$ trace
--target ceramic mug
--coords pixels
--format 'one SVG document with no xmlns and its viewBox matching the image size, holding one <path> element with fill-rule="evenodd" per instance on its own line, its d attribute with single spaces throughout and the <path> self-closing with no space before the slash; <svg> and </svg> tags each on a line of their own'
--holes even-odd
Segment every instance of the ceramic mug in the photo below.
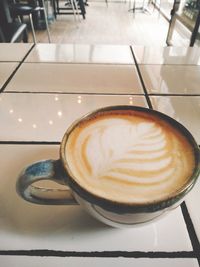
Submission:
<svg viewBox="0 0 200 267">
<path fill-rule="evenodd" d="M 181 204 L 185 197 L 195 184 L 200 172 L 200 155 L 198 146 L 190 132 L 182 125 L 171 117 L 157 111 L 146 108 L 133 106 L 111 106 L 91 112 L 73 123 L 65 133 L 60 146 L 60 158 L 56 160 L 46 160 L 35 163 L 29 166 L 22 171 L 17 181 L 17 191 L 22 198 L 33 203 L 49 205 L 68 205 L 79 204 L 94 217 L 107 224 L 116 227 L 129 227 L 140 223 L 144 223 L 156 218 Z M 185 158 L 173 158 L 178 146 L 172 141 L 174 132 L 178 140 L 183 138 L 183 148 L 187 147 L 184 157 L 189 156 L 192 160 Z M 41 180 L 49 180 L 65 185 L 65 190 L 44 188 L 39 187 L 33 184 Z M 116 168 L 120 173 L 111 172 L 107 176 L 102 174 L 103 164 L 114 161 L 121 165 Z M 129 158 L 120 162 L 112 159 L 121 151 L 131 147 L 133 152 L 128 153 Z M 189 168 L 188 178 L 174 186 L 176 176 L 178 182 L 181 178 L 176 175 L 185 168 Z M 160 196 L 160 180 L 162 176 L 162 189 L 171 184 L 177 189 L 168 194 L 164 191 L 164 196 Z M 96 165 L 93 175 L 87 168 L 86 163 Z M 151 156 L 147 155 L 148 149 L 153 150 Z M 144 140 L 138 145 L 141 135 Z M 167 152 L 161 150 L 168 145 Z M 139 159 L 131 158 L 135 153 Z M 102 157 L 101 153 L 107 154 L 107 158 Z M 177 165 L 170 166 L 177 160 Z M 102 179 L 98 180 L 99 171 Z M 157 123 L 160 129 L 154 128 Z M 148 120 L 144 123 L 140 118 Z M 72 147 L 77 140 L 78 145 Z M 144 151 L 145 159 L 141 159 Z M 150 170 L 150 177 L 146 176 Z M 88 148 L 84 150 L 87 142 Z M 122 148 L 117 144 L 122 143 Z M 130 176 L 130 171 L 135 174 Z M 166 135 L 167 141 L 163 141 Z M 186 166 L 188 161 L 191 165 Z M 166 171 L 167 165 L 170 169 Z M 93 180 L 93 176 L 98 177 Z M 95 184 L 91 185 L 95 179 Z M 137 152 L 139 147 L 141 151 Z M 142 193 L 142 199 L 139 194 Z"/>
</svg>

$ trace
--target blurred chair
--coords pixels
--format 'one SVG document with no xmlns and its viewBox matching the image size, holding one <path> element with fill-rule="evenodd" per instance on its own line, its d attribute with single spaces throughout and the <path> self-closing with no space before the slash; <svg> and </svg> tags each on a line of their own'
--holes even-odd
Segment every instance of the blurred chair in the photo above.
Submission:
<svg viewBox="0 0 200 267">
<path fill-rule="evenodd" d="M 9 6 L 7 0 L 0 0 L 0 42 L 9 42 L 13 43 L 15 42 L 19 42 L 23 41 L 24 42 L 28 42 L 27 25 L 23 23 L 22 23 L 18 20 L 16 20 L 14 21 L 11 16 Z"/>
<path fill-rule="evenodd" d="M 151 14 L 150 10 L 148 8 L 149 5 L 151 4 L 152 0 L 147 0 L 137 1 L 140 2 L 141 6 L 136 6 L 136 1 L 138 0 L 132 0 L 134 1 L 129 0 L 129 11 L 132 11 L 134 13 L 138 10 L 144 13 L 148 13 Z M 131 4 L 132 1 L 133 2 L 133 6 L 134 7 L 130 8 Z"/>
<path fill-rule="evenodd" d="M 39 12 L 43 11 L 44 15 L 45 22 L 48 38 L 49 44 L 51 41 L 50 34 L 48 24 L 47 16 L 45 7 L 44 0 L 42 0 L 42 5 L 37 5 L 39 4 L 35 5 L 37 6 L 31 5 L 27 2 L 24 3 L 24 1 L 17 0 L 13 0 L 11 4 L 10 3 L 11 14 L 15 17 L 20 17 L 23 22 L 23 16 L 28 16 L 30 21 L 31 30 L 32 30 L 33 39 L 34 43 L 37 43 L 35 31 L 35 29 L 32 17 L 33 15 L 38 13 Z"/>
<path fill-rule="evenodd" d="M 76 14 L 79 15 L 79 9 L 82 16 L 84 20 L 85 19 L 85 15 L 86 13 L 84 0 L 66 0 L 63 7 L 62 3 L 64 2 L 62 0 L 60 6 L 60 0 L 52 0 L 53 2 L 53 6 L 55 19 L 57 16 L 58 15 L 68 15 L 73 14 L 74 16 L 75 21 L 76 19 Z M 73 11 L 72 13 L 70 12 L 71 10 Z"/>
</svg>

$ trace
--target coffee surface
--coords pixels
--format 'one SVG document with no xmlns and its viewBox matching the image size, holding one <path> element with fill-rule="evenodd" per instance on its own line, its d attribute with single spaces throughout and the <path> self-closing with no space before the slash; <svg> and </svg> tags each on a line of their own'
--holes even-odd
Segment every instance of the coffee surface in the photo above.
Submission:
<svg viewBox="0 0 200 267">
<path fill-rule="evenodd" d="M 75 181 L 88 191 L 98 196 L 114 201 L 126 203 L 148 203 L 164 199 L 173 194 L 185 184 L 192 174 L 195 163 L 192 147 L 185 137 L 177 130 L 168 123 L 159 118 L 144 112 L 136 111 L 123 111 L 112 111 L 102 112 L 87 120 L 80 123 L 70 134 L 67 141 L 65 149 L 65 154 L 68 165 Z"/>
</svg>

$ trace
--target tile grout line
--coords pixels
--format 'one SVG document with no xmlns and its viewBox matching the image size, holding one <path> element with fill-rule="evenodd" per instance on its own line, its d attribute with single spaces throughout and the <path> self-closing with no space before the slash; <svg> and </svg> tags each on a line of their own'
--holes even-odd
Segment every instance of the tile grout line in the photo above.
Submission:
<svg viewBox="0 0 200 267">
<path fill-rule="evenodd" d="M 150 109 L 153 109 L 153 107 L 149 96 L 144 82 L 142 76 L 141 72 L 140 71 L 139 66 L 138 64 L 132 48 L 132 46 L 130 46 L 130 48 L 133 58 L 135 62 L 135 64 L 139 77 L 140 81 L 142 85 L 143 89 L 146 99 L 148 105 Z"/>
<path fill-rule="evenodd" d="M 174 259 L 181 258 L 191 258 L 196 259 L 196 256 L 193 251 L 177 251 L 173 252 L 157 251 L 150 251 L 146 252 L 142 251 L 88 251 L 90 252 L 84 251 L 68 251 L 56 250 L 40 249 L 38 249 L 33 250 L 0 250 L 0 255 L 19 256 L 29 256 L 58 257 L 84 257 L 93 258 L 91 257 L 100 258 L 116 258 L 120 257 L 127 258 L 155 258 L 153 259 L 168 258 Z"/>
<path fill-rule="evenodd" d="M 59 141 L 11 141 L 7 140 L 3 141 L 4 140 L 0 140 L 0 145 L 59 145 L 62 143 Z"/>
<path fill-rule="evenodd" d="M 104 93 L 84 92 L 64 92 L 58 91 L 60 92 L 40 91 L 5 91 L 4 94 L 14 94 L 12 93 L 19 94 L 44 94 L 55 95 L 53 94 L 60 95 L 80 95 L 78 94 L 87 95 L 92 95 L 109 96 L 119 96 L 117 95 L 124 96 L 145 96 L 145 93 L 108 93 Z M 149 93 L 148 96 L 157 96 L 166 97 L 170 96 L 175 97 L 200 97 L 200 94 L 165 94 L 153 93 Z"/>
<path fill-rule="evenodd" d="M 192 66 L 196 67 L 200 67 L 200 65 L 196 64 L 189 64 L 185 63 L 185 64 L 178 63 L 174 64 L 166 63 L 142 63 L 138 64 L 140 65 L 144 66 L 142 65 L 153 66 L 161 66 L 159 65 L 166 66 L 171 66 L 169 67 L 174 66 L 181 66 L 185 67 L 189 66 L 188 67 Z"/>
<path fill-rule="evenodd" d="M 0 93 L 4 92 L 4 91 L 6 87 L 9 83 L 17 71 L 24 62 L 25 60 L 32 50 L 34 48 L 35 44 L 34 43 L 28 52 L 27 52 L 23 58 L 19 63 L 15 69 L 11 74 L 3 85 L 1 89 L 0 88 Z"/>
<path fill-rule="evenodd" d="M 185 222 L 190 239 L 193 249 L 194 252 L 198 261 L 200 267 L 200 244 L 197 236 L 195 230 L 194 226 L 189 213 L 185 202 L 184 201 L 181 205 L 181 209 Z"/>
<path fill-rule="evenodd" d="M 14 94 L 12 93 L 19 94 L 41 94 L 58 95 L 90 95 L 110 96 L 108 95 L 113 96 L 144 96 L 144 93 L 138 94 L 140 93 L 136 94 L 136 93 L 134 94 L 130 92 L 130 93 L 102 93 L 84 92 L 64 92 L 58 91 L 60 92 L 40 91 L 8 91 L 6 92 L 5 90 L 4 94 Z"/>
<path fill-rule="evenodd" d="M 102 66 L 100 65 L 111 66 L 135 66 L 134 63 L 134 62 L 127 63 L 115 62 L 83 62 L 65 61 L 67 62 L 59 61 L 28 61 L 23 62 L 26 64 L 38 64 L 55 65 L 60 65 L 58 64 L 67 65 L 95 65 Z"/>
<path fill-rule="evenodd" d="M 199 98 L 200 94 L 179 94 L 175 93 L 177 94 L 173 93 L 175 94 L 170 93 L 172 94 L 168 93 L 170 94 L 165 93 L 167 94 L 155 93 L 149 93 L 149 96 L 163 96 L 161 97 L 169 96 L 173 96 L 178 97 L 176 96 L 183 97 L 191 97 L 198 96 Z"/>
</svg>

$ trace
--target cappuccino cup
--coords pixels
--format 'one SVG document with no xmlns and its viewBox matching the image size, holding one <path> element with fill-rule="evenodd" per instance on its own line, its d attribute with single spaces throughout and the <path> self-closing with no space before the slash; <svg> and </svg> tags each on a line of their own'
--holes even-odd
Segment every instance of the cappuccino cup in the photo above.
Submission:
<svg viewBox="0 0 200 267">
<path fill-rule="evenodd" d="M 109 225 L 116 227 L 128 227 L 147 222 L 152 220 L 180 205 L 197 181 L 200 171 L 200 155 L 198 146 L 190 132 L 182 125 L 171 117 L 157 111 L 146 108 L 133 106 L 110 106 L 91 112 L 73 123 L 65 133 L 60 146 L 60 158 L 56 160 L 46 160 L 35 163 L 25 168 L 19 176 L 16 185 L 17 191 L 22 198 L 32 203 L 50 205 L 68 205 L 79 204 L 88 212 L 97 219 Z M 42 180 L 49 180 L 64 185 L 64 190 L 39 186 L 38 182 Z"/>
</svg>

